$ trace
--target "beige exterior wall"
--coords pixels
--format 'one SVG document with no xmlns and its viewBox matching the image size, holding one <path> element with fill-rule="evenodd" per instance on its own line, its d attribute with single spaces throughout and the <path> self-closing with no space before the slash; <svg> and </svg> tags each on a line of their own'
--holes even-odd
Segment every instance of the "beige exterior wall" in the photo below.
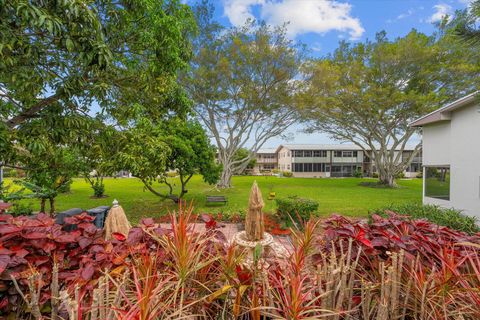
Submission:
<svg viewBox="0 0 480 320">
<path fill-rule="evenodd" d="M 281 171 L 292 171 L 292 151 L 284 147 L 283 147 L 278 151 L 277 155 L 278 161 L 278 169 Z"/>
<path fill-rule="evenodd" d="M 464 210 L 466 214 L 480 218 L 480 107 L 477 105 L 471 105 L 452 112 L 450 121 L 427 125 L 423 126 L 423 163 L 425 166 L 446 165 L 450 165 L 450 201 L 442 200 L 423 196 L 424 203 L 440 205 L 444 207 L 453 207 L 457 209 Z"/>
<path fill-rule="evenodd" d="M 257 175 L 265 173 L 267 171 L 271 171 L 278 168 L 277 154 L 273 153 L 260 153 L 256 155 L 256 163 L 253 169 L 253 174 Z"/>
</svg>

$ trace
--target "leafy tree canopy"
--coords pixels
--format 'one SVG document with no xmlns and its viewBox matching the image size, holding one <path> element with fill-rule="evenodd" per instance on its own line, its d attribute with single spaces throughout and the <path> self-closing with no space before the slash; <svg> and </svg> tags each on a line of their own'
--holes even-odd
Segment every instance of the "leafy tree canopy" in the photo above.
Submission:
<svg viewBox="0 0 480 320">
<path fill-rule="evenodd" d="M 452 45 L 452 38 L 447 34 L 428 36 L 413 30 L 407 36 L 393 40 L 388 40 L 384 31 L 379 33 L 374 41 L 369 41 L 352 45 L 346 42 L 341 42 L 339 48 L 332 54 L 324 58 L 312 61 L 305 69 L 309 89 L 305 91 L 305 101 L 300 109 L 306 119 L 311 120 L 313 130 L 319 130 L 329 133 L 335 139 L 352 142 L 363 148 L 367 147 L 372 150 L 372 156 L 380 175 L 380 182 L 393 186 L 395 176 L 404 170 L 414 156 L 415 152 L 406 157 L 402 157 L 402 153 L 417 129 L 410 127 L 410 122 L 440 106 L 445 102 L 473 91 L 477 88 L 480 74 L 479 55 L 466 48 Z M 421 146 L 417 144 L 416 151 Z"/>
<path fill-rule="evenodd" d="M 298 120 L 298 113 L 292 108 L 296 103 L 297 94 L 301 89 L 302 83 L 299 79 L 301 67 L 305 57 L 304 47 L 296 44 L 287 37 L 285 27 L 273 27 L 251 21 L 239 28 L 224 29 L 212 19 L 212 8 L 207 4 L 203 3 L 195 9 L 200 32 L 194 43 L 194 54 L 188 74 L 183 80 L 194 103 L 194 109 L 197 117 L 213 138 L 218 149 L 219 159 L 223 166 L 219 187 L 227 188 L 231 186 L 231 178 L 234 173 L 243 171 L 255 153 L 272 137 L 281 136 L 293 124 Z M 235 159 L 238 150 L 248 146 L 249 152 L 245 158 Z"/>
<path fill-rule="evenodd" d="M 156 120 L 172 112 L 183 114 L 190 106 L 182 90 L 177 84 L 177 71 L 187 66 L 190 55 L 188 36 L 194 29 L 195 22 L 189 7 L 176 0 L 134 0 L 44 1 L 0 0 L 0 139 L 3 161 L 8 161 L 7 155 L 12 155 L 16 149 L 12 144 L 25 124 L 33 120 L 42 120 L 34 123 L 44 126 L 52 115 L 66 116 L 82 126 L 87 115 L 100 111 L 112 118 L 118 123 L 124 125 L 131 119 L 144 115 Z M 48 129 L 57 131 L 62 136 L 71 129 L 64 126 L 66 120 L 56 119 L 60 122 Z"/>
</svg>

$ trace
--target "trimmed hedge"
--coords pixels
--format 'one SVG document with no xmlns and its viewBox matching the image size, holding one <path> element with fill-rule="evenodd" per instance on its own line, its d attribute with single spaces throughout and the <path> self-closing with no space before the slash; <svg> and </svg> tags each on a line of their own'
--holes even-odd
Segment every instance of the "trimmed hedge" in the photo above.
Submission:
<svg viewBox="0 0 480 320">
<path fill-rule="evenodd" d="M 287 223 L 287 225 L 291 223 L 290 216 L 294 221 L 299 222 L 302 220 L 306 221 L 310 218 L 311 214 L 318 210 L 319 203 L 311 199 L 301 198 L 297 196 L 292 196 L 285 198 L 280 198 L 276 199 L 277 209 L 277 213 L 283 221 Z"/>
<path fill-rule="evenodd" d="M 403 204 L 401 205 L 390 205 L 386 207 L 377 209 L 370 212 L 370 216 L 373 214 L 377 214 L 387 218 L 388 214 L 385 211 L 391 211 L 401 215 L 405 215 L 410 217 L 410 219 L 425 219 L 433 223 L 453 229 L 471 234 L 478 232 L 480 232 L 480 228 L 475 217 L 464 216 L 460 210 L 442 208 L 434 205 L 410 204 Z"/>
</svg>

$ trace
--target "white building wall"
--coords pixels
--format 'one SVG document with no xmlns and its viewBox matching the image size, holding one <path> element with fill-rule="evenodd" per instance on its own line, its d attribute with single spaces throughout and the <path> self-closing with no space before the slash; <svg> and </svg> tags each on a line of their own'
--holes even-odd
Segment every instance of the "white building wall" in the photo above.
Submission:
<svg viewBox="0 0 480 320">
<path fill-rule="evenodd" d="M 423 161 L 423 165 L 448 165 L 451 161 L 450 155 L 451 155 L 451 122 L 442 122 L 440 123 L 435 123 L 424 127 L 422 133 Z"/>
<path fill-rule="evenodd" d="M 435 199 L 424 196 L 424 203 L 437 204 L 446 207 L 452 207 L 462 210 L 467 214 L 480 218 L 480 114 L 478 106 L 472 106 L 453 111 L 451 120 L 437 124 L 425 125 L 423 129 L 423 163 L 425 166 L 434 165 L 450 165 L 450 201 Z"/>
</svg>

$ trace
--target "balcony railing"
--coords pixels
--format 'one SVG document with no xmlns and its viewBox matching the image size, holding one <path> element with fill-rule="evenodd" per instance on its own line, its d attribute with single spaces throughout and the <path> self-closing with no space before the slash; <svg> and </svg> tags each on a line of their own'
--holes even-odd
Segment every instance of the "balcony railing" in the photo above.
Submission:
<svg viewBox="0 0 480 320">
<path fill-rule="evenodd" d="M 271 158 L 258 158 L 256 159 L 257 163 L 276 163 L 279 161 L 275 158 L 273 159 Z"/>
</svg>

